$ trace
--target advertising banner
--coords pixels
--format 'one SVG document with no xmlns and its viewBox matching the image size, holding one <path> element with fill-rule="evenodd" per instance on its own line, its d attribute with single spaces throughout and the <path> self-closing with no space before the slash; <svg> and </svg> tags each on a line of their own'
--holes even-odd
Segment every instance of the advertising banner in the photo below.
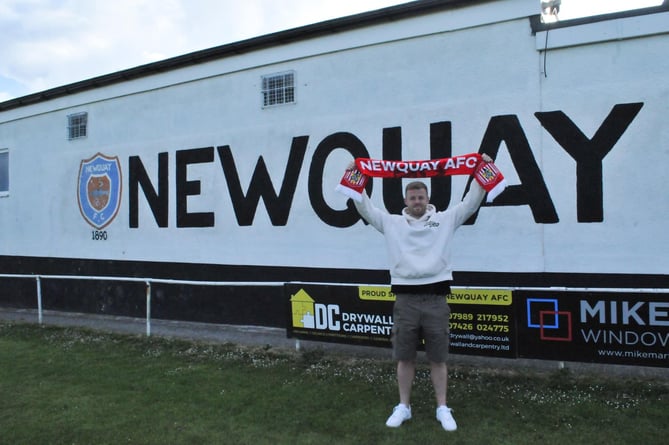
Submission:
<svg viewBox="0 0 669 445">
<path fill-rule="evenodd" d="M 289 309 L 287 336 L 320 341 L 390 347 L 394 296 L 388 286 L 343 286 L 290 283 L 285 286 Z M 448 299 L 451 310 L 450 325 L 451 351 L 455 353 L 509 357 L 515 357 L 515 328 L 511 291 L 480 289 L 453 289 L 453 293 Z"/>
<path fill-rule="evenodd" d="M 382 286 L 340 286 L 299 283 L 289 283 L 285 285 L 289 314 L 287 326 L 288 337 L 330 342 L 389 347 L 392 324 L 392 312 L 394 297 L 390 292 L 390 288 Z"/>
<path fill-rule="evenodd" d="M 568 361 L 608 363 L 633 365 L 669 367 L 669 293 L 537 291 L 521 290 L 513 292 L 518 315 L 518 357 Z"/>
<path fill-rule="evenodd" d="M 535 290 L 454 289 L 448 300 L 451 310 L 450 323 L 450 349 L 451 353 L 510 358 L 521 358 L 665 367 L 669 367 L 669 294 L 644 292 L 595 292 Z M 298 283 L 287 283 L 285 289 L 288 311 L 287 336 L 318 341 L 389 347 L 393 321 L 392 312 L 395 297 L 388 286 L 350 286 Z"/>
<path fill-rule="evenodd" d="M 450 324 L 450 351 L 459 354 L 468 354 L 512 358 L 516 357 L 515 338 L 516 340 L 512 290 L 462 289 L 453 288 L 448 300 L 451 309 Z"/>
</svg>

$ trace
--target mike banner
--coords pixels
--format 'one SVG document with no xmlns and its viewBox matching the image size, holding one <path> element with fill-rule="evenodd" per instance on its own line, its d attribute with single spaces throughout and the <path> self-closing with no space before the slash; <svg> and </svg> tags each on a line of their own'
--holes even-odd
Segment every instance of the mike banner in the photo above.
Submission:
<svg viewBox="0 0 669 445">
<path fill-rule="evenodd" d="M 514 292 L 518 315 L 518 357 L 566 361 L 590 362 L 647 366 L 669 367 L 669 295 L 664 293 L 618 292 L 531 291 L 519 290 Z"/>
</svg>

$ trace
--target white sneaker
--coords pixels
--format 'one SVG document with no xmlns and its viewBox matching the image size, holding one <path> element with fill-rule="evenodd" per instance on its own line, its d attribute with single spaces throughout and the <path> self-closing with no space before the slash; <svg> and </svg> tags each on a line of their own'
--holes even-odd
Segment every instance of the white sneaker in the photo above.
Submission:
<svg viewBox="0 0 669 445">
<path fill-rule="evenodd" d="M 404 421 L 411 419 L 411 408 L 403 404 L 399 404 L 393 408 L 393 412 L 386 422 L 386 426 L 395 428 L 400 426 Z"/>
<path fill-rule="evenodd" d="M 436 418 L 441 424 L 444 430 L 449 431 L 454 431 L 458 428 L 456 422 L 451 413 L 452 410 L 446 406 L 439 406 L 436 411 Z"/>
</svg>

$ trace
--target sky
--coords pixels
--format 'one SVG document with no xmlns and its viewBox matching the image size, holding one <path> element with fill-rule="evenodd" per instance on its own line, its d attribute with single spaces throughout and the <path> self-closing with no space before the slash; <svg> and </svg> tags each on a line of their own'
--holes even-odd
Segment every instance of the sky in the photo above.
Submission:
<svg viewBox="0 0 669 445">
<path fill-rule="evenodd" d="M 102 75 L 192 52 L 288 29 L 407 2 L 409 0 L 113 0 L 0 0 L 0 102 Z M 560 20 L 611 11 L 659 4 L 663 0 L 562 0 Z M 532 0 L 537 2 L 537 14 L 541 0 Z"/>
</svg>

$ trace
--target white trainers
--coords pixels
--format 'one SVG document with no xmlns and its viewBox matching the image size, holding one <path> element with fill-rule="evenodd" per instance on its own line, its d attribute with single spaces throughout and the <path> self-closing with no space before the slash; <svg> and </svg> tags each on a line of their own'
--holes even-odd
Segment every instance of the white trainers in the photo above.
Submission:
<svg viewBox="0 0 669 445">
<path fill-rule="evenodd" d="M 452 410 L 446 406 L 439 406 L 436 411 L 436 418 L 441 424 L 444 430 L 449 431 L 454 431 L 458 428 L 456 422 L 451 413 Z"/>
<path fill-rule="evenodd" d="M 399 404 L 393 408 L 393 412 L 386 422 L 386 426 L 395 428 L 400 426 L 404 421 L 411 419 L 411 408 L 403 404 Z"/>
</svg>

